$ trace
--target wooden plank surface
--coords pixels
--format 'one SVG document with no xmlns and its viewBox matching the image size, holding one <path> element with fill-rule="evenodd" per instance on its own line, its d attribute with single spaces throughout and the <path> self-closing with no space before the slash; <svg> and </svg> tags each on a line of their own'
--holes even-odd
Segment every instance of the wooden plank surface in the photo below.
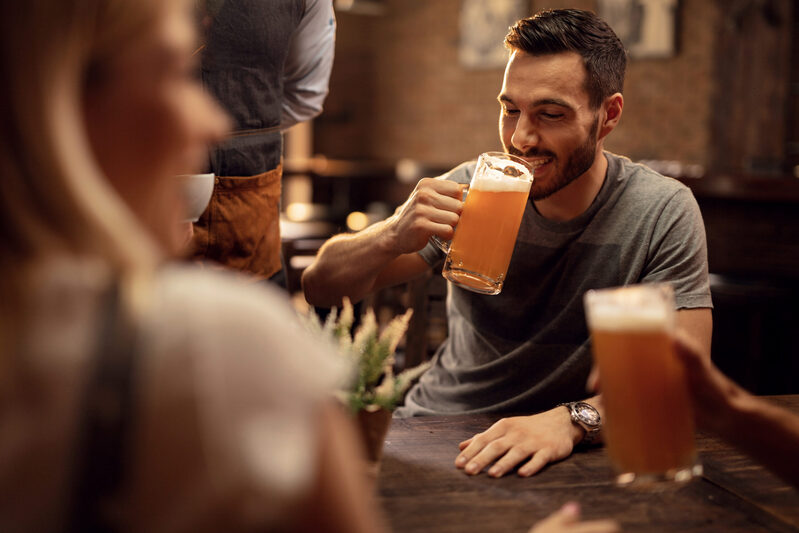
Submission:
<svg viewBox="0 0 799 533">
<path fill-rule="evenodd" d="M 512 474 L 497 480 L 484 475 L 469 477 L 453 466 L 457 443 L 488 427 L 497 417 L 480 415 L 395 419 L 387 437 L 378 485 L 380 498 L 394 532 L 525 532 L 536 521 L 571 500 L 581 502 L 585 518 L 613 517 L 620 521 L 625 531 L 656 531 L 799 532 L 799 493 L 723 442 L 706 435 L 699 435 L 696 443 L 707 472 L 703 478 L 681 487 L 657 493 L 636 491 L 614 487 L 612 469 L 602 448 L 583 450 L 527 480 Z M 799 412 L 799 395 L 775 400 Z"/>
</svg>

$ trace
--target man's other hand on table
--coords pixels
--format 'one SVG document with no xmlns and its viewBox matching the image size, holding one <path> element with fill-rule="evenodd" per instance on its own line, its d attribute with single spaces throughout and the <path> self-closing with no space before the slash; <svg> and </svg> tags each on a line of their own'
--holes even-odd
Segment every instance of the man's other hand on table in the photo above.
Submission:
<svg viewBox="0 0 799 533">
<path fill-rule="evenodd" d="M 492 463 L 487 474 L 492 477 L 501 477 L 522 462 L 526 461 L 518 470 L 518 475 L 525 477 L 532 476 L 549 463 L 564 459 L 571 454 L 575 445 L 582 440 L 585 431 L 573 423 L 567 408 L 557 407 L 548 411 L 529 416 L 520 416 L 501 419 L 486 430 L 459 444 L 460 453 L 455 460 L 455 465 L 469 475 L 477 475 Z"/>
</svg>

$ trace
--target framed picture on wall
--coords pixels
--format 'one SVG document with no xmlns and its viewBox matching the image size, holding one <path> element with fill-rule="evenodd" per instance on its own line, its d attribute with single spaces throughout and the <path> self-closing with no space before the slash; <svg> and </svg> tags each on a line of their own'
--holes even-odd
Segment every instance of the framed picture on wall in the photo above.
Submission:
<svg viewBox="0 0 799 533">
<path fill-rule="evenodd" d="M 631 57 L 636 58 L 666 58 L 674 56 L 676 52 L 676 27 L 678 4 L 678 0 L 598 0 L 598 14 L 611 26 L 627 48 Z"/>
<path fill-rule="evenodd" d="M 462 0 L 459 18 L 460 28 L 459 59 L 461 64 L 468 68 L 482 69 L 503 68 L 508 58 L 508 53 L 503 44 L 504 39 L 509 27 L 519 19 L 529 15 L 529 0 Z"/>
</svg>

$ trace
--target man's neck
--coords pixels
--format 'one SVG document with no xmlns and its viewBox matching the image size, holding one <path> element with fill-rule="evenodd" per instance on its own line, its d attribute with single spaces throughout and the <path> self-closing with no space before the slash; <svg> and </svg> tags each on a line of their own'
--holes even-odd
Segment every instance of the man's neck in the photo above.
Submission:
<svg viewBox="0 0 799 533">
<path fill-rule="evenodd" d="M 585 212 L 592 203 L 603 185 L 608 165 L 607 160 L 600 145 L 597 151 L 597 155 L 591 167 L 583 174 L 561 190 L 542 200 L 535 200 L 534 204 L 538 212 L 546 219 L 557 221 L 566 221 L 571 220 Z"/>
</svg>

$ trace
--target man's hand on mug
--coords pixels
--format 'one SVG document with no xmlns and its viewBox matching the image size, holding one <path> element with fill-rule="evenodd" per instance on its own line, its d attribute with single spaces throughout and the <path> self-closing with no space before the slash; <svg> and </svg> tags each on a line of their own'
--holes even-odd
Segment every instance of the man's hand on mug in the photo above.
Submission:
<svg viewBox="0 0 799 533">
<path fill-rule="evenodd" d="M 485 467 L 494 462 L 487 474 L 492 477 L 501 477 L 522 462 L 527 461 L 518 470 L 518 475 L 525 477 L 532 476 L 543 468 L 546 464 L 564 459 L 572 453 L 574 446 L 582 437 L 582 430 L 573 424 L 567 409 L 560 406 L 551 410 L 531 416 L 514 417 L 501 419 L 486 430 L 459 444 L 460 452 L 455 461 L 455 466 L 464 470 L 465 474 L 474 475 L 479 474 Z"/>
<path fill-rule="evenodd" d="M 388 221 L 388 225 L 395 252 L 402 253 L 411 253 L 421 250 L 433 234 L 445 240 L 451 239 L 463 208 L 462 193 L 465 186 L 448 180 L 433 178 L 422 178 L 407 200 L 399 207 Z"/>
</svg>

